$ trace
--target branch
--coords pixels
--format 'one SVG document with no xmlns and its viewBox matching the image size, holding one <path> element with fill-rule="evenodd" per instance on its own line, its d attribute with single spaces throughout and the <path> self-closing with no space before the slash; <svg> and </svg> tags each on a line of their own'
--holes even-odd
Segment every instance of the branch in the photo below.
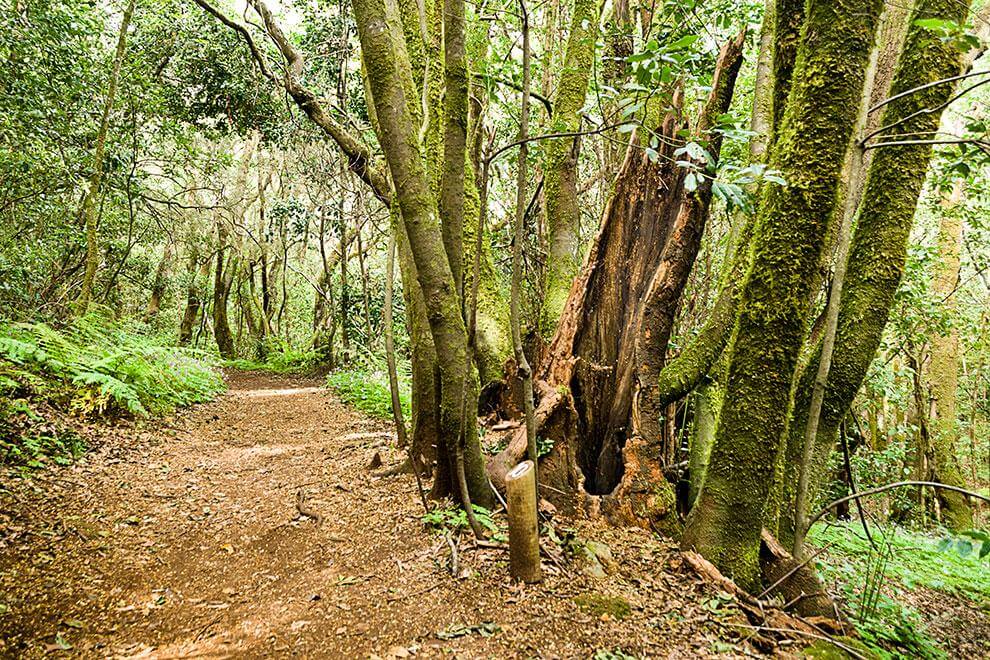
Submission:
<svg viewBox="0 0 990 660">
<path fill-rule="evenodd" d="M 556 139 L 600 134 L 608 130 L 613 129 L 626 124 L 630 122 L 621 122 L 602 126 L 586 131 L 580 131 L 553 133 L 533 136 L 504 145 L 492 153 L 486 160 L 489 164 L 506 152 L 518 146 L 531 142 L 552 139 Z"/>
<path fill-rule="evenodd" d="M 315 94 L 299 82 L 298 77 L 302 72 L 304 60 L 287 38 L 263 0 L 247 0 L 248 4 L 261 16 L 267 34 L 284 58 L 287 65 L 282 83 L 285 90 L 305 114 L 330 137 L 335 141 L 348 160 L 348 166 L 363 181 L 370 186 L 373 192 L 386 207 L 391 205 L 392 187 L 386 176 L 373 165 L 373 155 L 368 147 L 328 114 Z M 248 43 L 251 53 L 268 78 L 275 81 L 262 55 L 245 27 L 227 18 L 204 0 L 192 0 L 224 24 L 240 33 Z"/>
<path fill-rule="evenodd" d="M 936 482 L 922 481 L 900 481 L 846 496 L 830 503 L 815 515 L 808 523 L 809 528 L 831 510 L 839 505 L 851 500 L 869 496 L 906 486 L 929 486 L 933 488 L 954 491 L 990 503 L 990 498 L 975 492 L 958 487 Z"/>
<path fill-rule="evenodd" d="M 247 28 L 241 24 L 228 18 L 224 14 L 204 0 L 192 0 L 208 13 L 215 17 L 223 24 L 239 33 L 246 42 L 254 59 L 257 63 L 263 75 L 271 81 L 275 80 L 274 76 L 269 69 L 264 58 Z"/>
<path fill-rule="evenodd" d="M 964 79 L 980 75 L 989 75 L 990 71 L 980 71 L 976 72 L 972 72 L 938 80 L 916 87 L 890 97 L 870 108 L 869 113 L 872 113 L 881 108 L 895 101 L 915 93 L 923 91 L 939 85 L 955 82 Z"/>
</svg>

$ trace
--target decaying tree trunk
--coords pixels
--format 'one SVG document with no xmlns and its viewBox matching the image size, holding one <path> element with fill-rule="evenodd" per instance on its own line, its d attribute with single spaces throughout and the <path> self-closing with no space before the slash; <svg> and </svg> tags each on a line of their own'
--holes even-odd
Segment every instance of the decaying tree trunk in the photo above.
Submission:
<svg viewBox="0 0 990 660">
<path fill-rule="evenodd" d="M 687 170 L 673 164 L 671 147 L 654 160 L 634 140 L 628 150 L 600 227 L 581 273 L 575 281 L 556 332 L 538 373 L 536 422 L 541 437 L 554 441 L 554 448 L 541 467 L 541 482 L 553 487 L 548 496 L 567 508 L 585 508 L 592 514 L 600 511 L 616 522 L 664 527 L 675 512 L 673 491 L 655 457 L 667 454 L 658 446 L 659 436 L 647 437 L 641 434 L 656 432 L 657 424 L 644 426 L 634 399 L 641 370 L 655 370 L 658 363 L 646 359 L 646 350 L 665 353 L 670 324 L 697 252 L 711 191 L 706 185 L 688 193 L 683 185 Z M 694 131 L 704 139 L 712 119 L 728 109 L 741 59 L 744 34 L 724 46 L 716 66 L 715 85 Z M 506 450 L 490 462 L 490 472 L 498 485 L 526 451 L 525 429 L 516 433 Z M 676 114 L 670 113 L 656 130 L 663 135 L 662 144 L 672 144 L 670 138 L 686 126 Z M 718 158 L 718 140 L 708 142 L 713 157 Z M 565 491 L 568 496 L 554 496 L 554 491 Z"/>
</svg>

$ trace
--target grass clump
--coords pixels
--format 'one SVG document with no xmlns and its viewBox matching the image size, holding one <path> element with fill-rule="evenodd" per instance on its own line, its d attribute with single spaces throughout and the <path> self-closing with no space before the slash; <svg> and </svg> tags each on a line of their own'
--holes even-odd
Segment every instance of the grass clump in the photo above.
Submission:
<svg viewBox="0 0 990 660">
<path fill-rule="evenodd" d="M 391 396 L 387 369 L 382 365 L 375 365 L 370 362 L 350 369 L 334 371 L 327 378 L 327 386 L 336 392 L 343 402 L 369 416 L 384 420 L 392 420 Z M 399 369 L 399 398 L 405 420 L 411 420 L 410 387 L 410 376 Z"/>
<path fill-rule="evenodd" d="M 66 460 L 82 451 L 82 442 L 66 430 L 47 423 L 41 409 L 45 406 L 80 417 L 107 418 L 117 416 L 146 417 L 167 413 L 178 407 L 210 399 L 225 388 L 215 362 L 205 354 L 187 349 L 165 346 L 141 332 L 138 326 L 119 323 L 95 314 L 71 321 L 67 326 L 57 328 L 44 323 L 21 323 L 0 325 L 0 458 L 5 463 L 29 463 L 45 456 Z"/>
</svg>

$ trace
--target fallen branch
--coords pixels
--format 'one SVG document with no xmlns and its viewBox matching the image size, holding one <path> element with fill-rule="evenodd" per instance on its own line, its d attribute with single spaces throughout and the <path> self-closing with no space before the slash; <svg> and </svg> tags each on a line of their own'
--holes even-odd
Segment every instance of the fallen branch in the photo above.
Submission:
<svg viewBox="0 0 990 660">
<path fill-rule="evenodd" d="M 314 520 L 317 528 L 321 528 L 323 521 L 323 515 L 311 509 L 306 504 L 306 496 L 304 488 L 300 488 L 297 492 L 296 497 L 296 508 L 300 517 L 306 517 Z"/>
</svg>

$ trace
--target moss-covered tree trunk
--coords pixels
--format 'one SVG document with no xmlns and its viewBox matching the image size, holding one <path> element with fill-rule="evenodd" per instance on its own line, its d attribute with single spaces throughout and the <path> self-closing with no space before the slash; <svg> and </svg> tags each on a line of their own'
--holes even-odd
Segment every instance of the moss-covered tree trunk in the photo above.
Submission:
<svg viewBox="0 0 990 660">
<path fill-rule="evenodd" d="M 462 434 L 465 442 L 465 468 L 472 501 L 482 505 L 490 505 L 491 497 L 477 436 L 475 412 L 478 398 L 477 376 L 468 352 L 467 333 L 456 285 L 444 247 L 442 230 L 436 203 L 420 150 L 417 127 L 410 112 L 406 89 L 412 89 L 412 75 L 404 44 L 397 41 L 387 19 L 385 4 L 379 0 L 353 0 L 352 4 L 377 117 L 379 139 L 386 156 L 419 282 L 427 310 L 431 334 L 438 353 L 445 357 L 438 364 L 440 387 L 440 443 L 453 448 Z M 467 414 L 462 414 L 462 401 L 466 401 Z"/>
<path fill-rule="evenodd" d="M 957 208 L 964 194 L 964 181 L 958 180 L 943 200 L 938 237 L 938 251 L 939 259 L 932 288 L 938 299 L 944 301 L 944 310 L 950 321 L 949 327 L 932 337 L 928 373 L 935 419 L 932 425 L 933 459 L 933 480 L 964 488 L 966 484 L 961 472 L 957 455 L 958 428 L 956 403 L 959 366 L 959 331 L 953 317 L 958 311 L 956 291 L 960 274 L 960 254 L 963 238 L 962 218 Z M 940 489 L 936 491 L 943 523 L 950 529 L 957 532 L 973 528 L 973 515 L 968 500 L 960 493 Z M 961 133 L 950 129 L 951 134 Z"/>
<path fill-rule="evenodd" d="M 206 281 L 209 275 L 209 259 L 198 265 L 198 251 L 194 248 L 191 252 L 189 259 L 189 267 L 187 273 L 189 280 L 187 287 L 187 299 L 180 324 L 178 342 L 180 346 L 187 346 L 191 343 L 193 331 L 197 321 L 202 305 L 202 288 L 199 282 Z"/>
<path fill-rule="evenodd" d="M 552 336 L 565 305 L 573 281 L 580 267 L 580 209 L 578 201 L 578 159 L 580 138 L 560 138 L 546 141 L 544 149 L 544 191 L 548 252 L 544 278 L 544 299 L 540 315 L 541 334 L 548 339 Z M 570 31 L 559 81 L 553 103 L 553 117 L 549 128 L 551 133 L 572 133 L 577 131 L 581 123 L 579 113 L 585 102 L 590 74 L 593 66 L 601 6 L 600 0 L 574 0 Z"/>
<path fill-rule="evenodd" d="M 816 447 L 812 456 L 810 485 L 813 493 L 820 483 L 840 425 L 865 378 L 881 340 L 906 261 L 908 240 L 919 196 L 926 177 L 932 151 L 931 145 L 912 144 L 876 149 L 870 162 L 858 220 L 851 245 L 837 327 L 835 349 L 818 426 Z M 966 17 L 967 6 L 955 0 L 921 0 L 913 12 L 890 90 L 890 98 L 959 73 L 962 53 L 916 21 L 930 17 L 962 22 Z M 941 84 L 903 96 L 884 106 L 880 126 L 896 125 L 888 134 L 927 135 L 939 128 L 939 112 L 920 112 L 927 108 L 939 108 L 953 95 L 953 85 Z M 786 544 L 793 533 L 789 520 L 793 520 L 796 474 L 785 469 L 796 464 L 802 444 L 802 429 L 806 428 L 814 377 L 819 358 L 816 353 L 796 388 L 784 462 L 784 491 L 778 533 Z"/>
<path fill-rule="evenodd" d="M 792 380 L 804 338 L 804 323 L 810 304 L 810 292 L 824 247 L 846 151 L 849 145 L 882 5 L 880 1 L 831 0 L 809 3 L 790 93 L 771 166 L 782 173 L 788 185 L 767 187 L 754 236 L 753 261 L 743 287 L 740 310 L 732 338 L 725 398 L 704 484 L 688 519 L 682 544 L 695 549 L 748 590 L 756 587 L 760 579 L 759 546 L 780 444 L 785 431 Z"/>
</svg>

